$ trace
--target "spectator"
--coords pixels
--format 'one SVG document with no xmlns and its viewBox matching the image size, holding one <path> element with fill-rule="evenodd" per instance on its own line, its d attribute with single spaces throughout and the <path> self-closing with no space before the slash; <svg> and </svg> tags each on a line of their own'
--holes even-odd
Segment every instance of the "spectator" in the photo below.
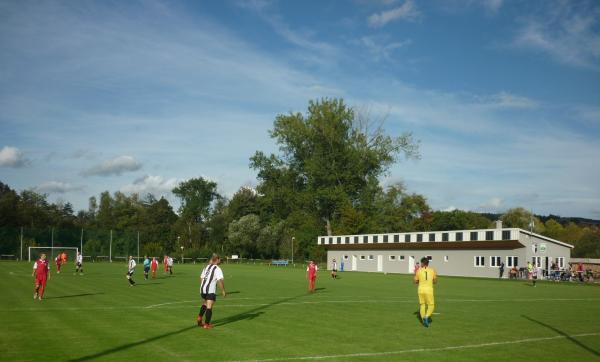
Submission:
<svg viewBox="0 0 600 362">
<path fill-rule="evenodd" d="M 503 262 L 500 264 L 499 271 L 499 278 L 502 278 L 503 276 L 505 264 Z"/>
<path fill-rule="evenodd" d="M 509 279 L 517 279 L 517 278 L 519 271 L 518 267 L 516 266 L 512 266 L 514 267 L 510 269 L 509 274 Z"/>
<path fill-rule="evenodd" d="M 584 281 L 584 270 L 583 265 L 580 261 L 577 265 L 576 270 L 578 279 L 582 282 Z"/>
</svg>

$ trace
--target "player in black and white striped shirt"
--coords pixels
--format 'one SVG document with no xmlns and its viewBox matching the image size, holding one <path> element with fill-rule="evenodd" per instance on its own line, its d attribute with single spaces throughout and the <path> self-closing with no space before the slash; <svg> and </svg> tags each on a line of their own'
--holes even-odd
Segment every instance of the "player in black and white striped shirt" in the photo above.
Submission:
<svg viewBox="0 0 600 362">
<path fill-rule="evenodd" d="M 210 323 L 212 316 L 212 308 L 216 300 L 216 294 L 217 284 L 219 284 L 223 297 L 226 297 L 226 293 L 223 280 L 224 278 L 222 270 L 218 265 L 221 260 L 218 254 L 213 254 L 208 265 L 203 270 L 200 277 L 200 291 L 203 302 L 198 315 L 197 320 L 198 326 L 201 326 L 205 329 L 209 329 L 213 327 Z M 206 316 L 204 320 L 202 319 Z"/>
<path fill-rule="evenodd" d="M 126 277 L 128 280 L 130 284 L 130 286 L 134 286 L 135 285 L 135 281 L 132 279 L 135 270 L 136 264 L 135 259 L 134 261 L 133 256 L 129 256 L 128 269 L 128 273 L 127 271 Z"/>
</svg>

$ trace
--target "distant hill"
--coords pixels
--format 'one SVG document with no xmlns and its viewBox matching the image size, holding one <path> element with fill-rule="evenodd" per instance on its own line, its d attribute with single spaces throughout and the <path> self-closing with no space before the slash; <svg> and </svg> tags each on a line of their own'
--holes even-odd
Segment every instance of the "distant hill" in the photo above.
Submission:
<svg viewBox="0 0 600 362">
<path fill-rule="evenodd" d="M 546 216 L 542 215 L 537 215 L 533 214 L 538 218 L 545 223 L 547 221 L 550 219 L 553 219 L 563 225 L 565 225 L 572 222 L 580 226 L 590 226 L 594 225 L 596 226 L 600 226 L 600 220 L 596 220 L 592 219 L 577 217 L 563 217 L 556 215 L 551 214 Z M 498 220 L 503 214 L 487 213 L 479 213 L 483 216 L 491 220 Z"/>
</svg>

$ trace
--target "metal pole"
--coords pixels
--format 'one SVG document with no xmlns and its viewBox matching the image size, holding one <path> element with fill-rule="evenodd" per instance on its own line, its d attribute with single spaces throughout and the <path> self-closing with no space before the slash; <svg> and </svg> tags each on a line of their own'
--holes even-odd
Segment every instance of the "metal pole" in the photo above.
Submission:
<svg viewBox="0 0 600 362">
<path fill-rule="evenodd" d="M 52 245 L 51 252 L 51 259 L 49 260 L 53 260 L 54 259 L 53 256 L 54 239 L 53 234 L 54 228 L 51 228 L 51 247 Z"/>
<path fill-rule="evenodd" d="M 292 266 L 294 266 L 294 245 L 295 237 L 292 237 L 292 246 L 291 244 L 292 253 L 291 257 L 292 261 Z"/>
<path fill-rule="evenodd" d="M 83 254 L 83 228 L 81 229 L 80 244 L 80 252 L 82 256 Z"/>
<path fill-rule="evenodd" d="M 109 253 L 109 262 L 112 262 L 112 238 L 113 238 L 112 234 L 112 230 L 110 230 L 110 236 Z"/>
<path fill-rule="evenodd" d="M 21 227 L 20 240 L 21 247 L 20 248 L 20 260 L 23 261 L 23 227 Z"/>
<path fill-rule="evenodd" d="M 140 241 L 139 236 L 139 230 L 137 233 L 137 262 L 139 263 L 140 254 L 139 239 Z"/>
</svg>

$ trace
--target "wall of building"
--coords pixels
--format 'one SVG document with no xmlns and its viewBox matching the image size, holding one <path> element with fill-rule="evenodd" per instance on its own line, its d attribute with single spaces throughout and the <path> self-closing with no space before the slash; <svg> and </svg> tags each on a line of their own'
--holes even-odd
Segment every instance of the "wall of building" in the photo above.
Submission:
<svg viewBox="0 0 600 362">
<path fill-rule="evenodd" d="M 507 257 L 518 257 L 519 266 L 525 266 L 525 250 L 522 248 L 510 250 L 372 250 L 350 251 L 328 251 L 328 269 L 331 269 L 332 261 L 335 257 L 338 263 L 338 269 L 341 269 L 341 261 L 344 261 L 344 271 L 352 271 L 352 259 L 356 257 L 356 271 L 396 273 L 413 273 L 414 263 L 419 262 L 422 257 L 431 256 L 430 266 L 436 269 L 438 275 L 499 278 L 499 266 L 492 266 L 492 257 L 500 257 L 501 262 L 505 263 L 504 279 L 508 277 L 508 267 Z M 475 266 L 475 257 L 484 257 L 484 266 Z M 378 264 L 381 257 L 381 265 Z M 412 262 L 410 257 L 414 258 Z"/>
<path fill-rule="evenodd" d="M 526 260 L 523 264 L 525 266 L 527 261 L 533 261 L 533 257 L 540 257 L 541 264 L 541 268 L 545 270 L 549 269 L 552 263 L 557 261 L 557 258 L 563 258 L 563 266 L 567 266 L 570 261 L 570 256 L 571 248 L 558 244 L 549 241 L 526 233 L 521 232 L 519 236 L 519 241 L 525 246 Z"/>
</svg>

